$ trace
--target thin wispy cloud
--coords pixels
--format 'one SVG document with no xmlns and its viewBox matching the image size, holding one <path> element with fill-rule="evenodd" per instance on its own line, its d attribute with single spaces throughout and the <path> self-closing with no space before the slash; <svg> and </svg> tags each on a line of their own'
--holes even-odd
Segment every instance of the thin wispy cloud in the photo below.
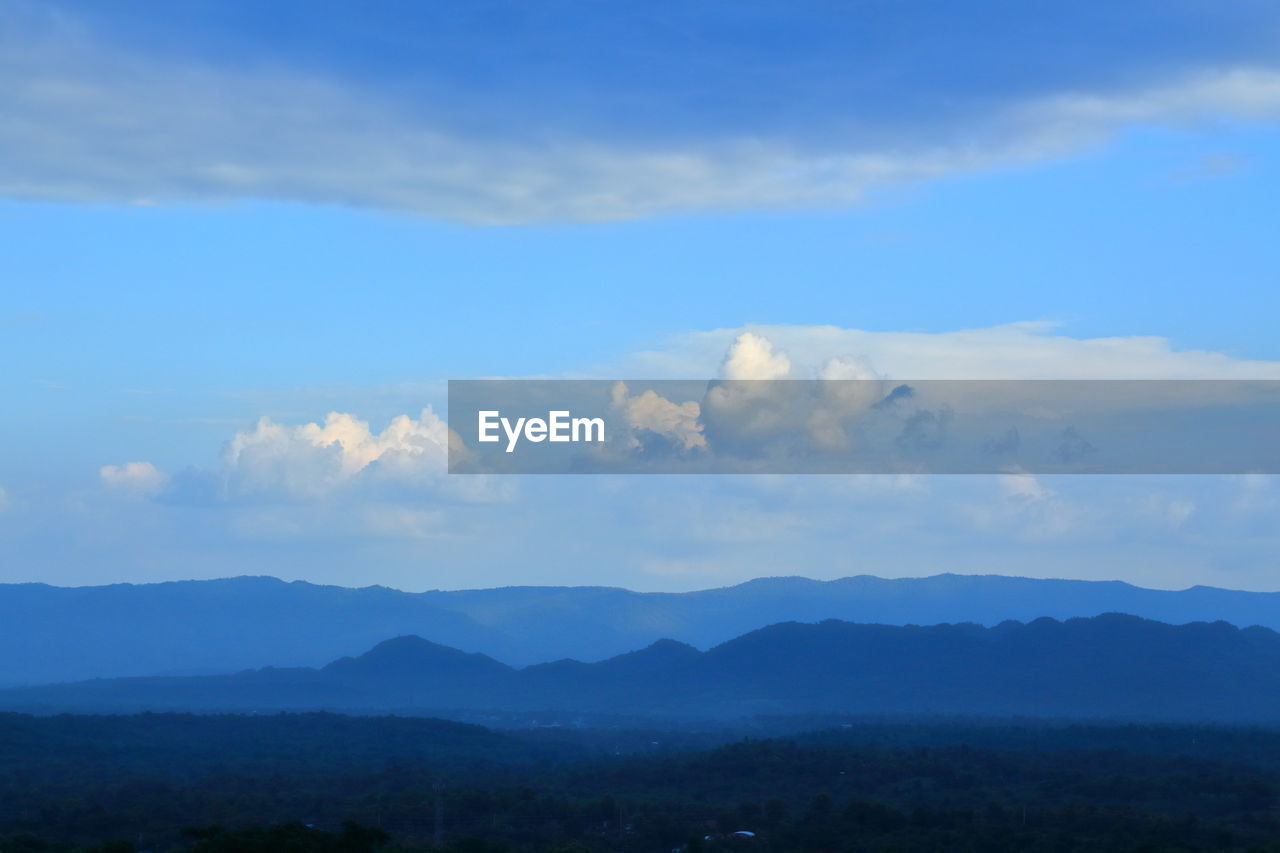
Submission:
<svg viewBox="0 0 1280 853">
<path fill-rule="evenodd" d="M 661 346 L 626 357 L 610 368 L 622 375 L 662 378 L 785 378 L 864 379 L 885 377 L 904 380 L 948 379 L 1280 379 L 1280 362 L 1236 357 L 1222 352 L 1178 349 L 1169 339 L 1157 336 L 1075 337 L 1059 332 L 1052 322 L 1021 322 L 992 327 L 939 332 L 881 331 L 825 326 L 760 324 L 733 328 L 693 331 L 674 335 Z M 729 353 L 734 375 L 716 370 Z"/>
<path fill-rule="evenodd" d="M 84 7 L 19 3 L 8 9 L 0 45 L 0 193 L 15 198 L 153 204 L 265 199 L 358 206 L 474 223 L 605 221 L 691 211 L 828 206 L 854 203 L 882 187 L 1074 153 L 1130 126 L 1182 126 L 1215 119 L 1272 121 L 1280 117 L 1280 62 L 1264 36 L 1280 30 L 1280 14 L 1264 4 L 1128 4 L 1105 17 L 1071 3 L 1038 9 L 1055 27 L 1001 3 L 1002 17 L 951 12 L 938 3 L 848 6 L 757 4 L 700 16 L 692 9 L 661 5 L 645 13 L 551 6 L 540 13 L 496 3 L 486 18 L 460 3 L 396 17 L 375 14 L 356 36 L 311 7 L 297 10 L 332 48 L 324 62 L 296 45 L 289 51 L 249 43 L 237 53 L 218 40 L 219 27 L 180 26 L 164 16 L 142 33 Z M 501 54 L 481 34 L 494 15 L 512 20 Z M 391 76 L 374 57 L 383 43 L 404 64 Z M 590 37 L 621 32 L 631 40 L 606 49 Z M 223 41 L 235 36 L 234 14 L 220 20 Z M 1016 50 L 989 50 L 1012 39 Z"/>
</svg>

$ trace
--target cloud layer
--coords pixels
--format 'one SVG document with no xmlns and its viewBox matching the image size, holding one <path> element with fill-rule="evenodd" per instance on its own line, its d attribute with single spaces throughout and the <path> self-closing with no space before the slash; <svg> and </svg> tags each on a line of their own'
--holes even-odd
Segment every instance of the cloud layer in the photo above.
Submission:
<svg viewBox="0 0 1280 853">
<path fill-rule="evenodd" d="M 928 380 L 932 379 L 1280 379 L 1280 362 L 1242 359 L 1218 352 L 1176 349 L 1168 339 L 1149 335 L 1084 339 L 1056 333 L 1051 323 L 1027 322 L 985 328 L 940 332 L 871 331 L 830 326 L 751 325 L 746 327 L 692 332 L 673 337 L 663 347 L 631 356 L 614 368 L 625 375 L 665 378 L 791 378 Z"/>
<path fill-rule="evenodd" d="M 1009 4 L 993 3 L 989 16 L 936 4 L 824 12 L 821 4 L 764 4 L 703 18 L 673 5 L 629 21 L 635 13 L 552 7 L 541 18 L 505 8 L 524 28 L 493 37 L 491 21 L 460 4 L 452 13 L 400 21 L 380 17 L 365 29 L 386 28 L 351 61 L 319 57 L 287 42 L 232 63 L 196 20 L 183 29 L 160 14 L 158 43 L 93 15 L 93 9 L 18 2 L 7 6 L 0 35 L 0 194 L 18 198 L 145 203 L 263 199 L 355 205 L 477 223 L 616 220 L 680 211 L 848 204 L 879 187 L 1061 155 L 1132 125 L 1178 125 L 1219 118 L 1273 121 L 1280 116 L 1280 60 L 1266 34 L 1280 32 L 1280 14 L 1266 4 L 1134 3 L 1114 10 L 1129 26 L 1071 4 L 1037 6 L 1052 27 Z M 348 25 L 310 8 L 297 11 L 341 47 Z M 384 74 L 374 56 L 400 48 L 401 74 Z M 912 57 L 926 45 L 942 68 Z M 223 34 L 251 46 L 253 31 Z M 921 31 L 929 17 L 951 30 Z M 1121 44 L 1117 32 L 1143 33 Z"/>
<path fill-rule="evenodd" d="M 445 475 L 443 466 L 450 434 L 429 409 L 416 417 L 400 416 L 378 430 L 350 413 L 298 425 L 262 420 L 230 435 L 218 466 L 166 474 L 145 463 L 108 466 L 100 475 L 104 489 L 65 508 L 25 507 L 26 516 L 46 520 L 0 542 L 10 565 L 39 566 L 55 581 L 150 579 L 250 571 L 350 584 L 377 582 L 413 589 L 519 583 L 603 583 L 650 589 L 697 588 L 774 573 L 831 577 L 864 572 L 895 576 L 951 571 L 1112 578 L 1166 588 L 1201 583 L 1272 590 L 1279 506 L 1270 477 L 1073 477 L 773 476 L 719 477 L 539 477 L 519 479 Z M 831 327 L 770 327 L 690 333 L 630 362 L 707 376 L 725 364 L 762 363 L 775 374 L 784 356 L 792 377 L 839 372 L 909 378 L 921 354 L 997 377 L 1015 369 L 1056 377 L 1090 369 L 1104 376 L 1278 376 L 1275 363 L 1241 361 L 1216 353 L 1179 352 L 1160 339 L 1081 340 L 1053 333 L 1045 326 L 1022 325 L 947 333 L 874 333 Z M 613 401 L 638 430 L 687 453 L 706 453 L 701 407 L 617 387 Z M 860 398 L 830 400 L 831 420 L 808 426 L 838 446 L 840 417 L 873 401 Z M 67 574 L 69 566 L 109 566 L 109 575 Z"/>
</svg>

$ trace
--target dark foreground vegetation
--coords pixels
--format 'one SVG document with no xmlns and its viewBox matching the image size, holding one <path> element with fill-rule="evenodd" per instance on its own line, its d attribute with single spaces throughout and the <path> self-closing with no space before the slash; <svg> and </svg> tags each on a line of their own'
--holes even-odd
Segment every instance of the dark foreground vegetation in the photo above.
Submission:
<svg viewBox="0 0 1280 853">
<path fill-rule="evenodd" d="M 0 853 L 51 851 L 191 851 L 195 853 L 410 850 L 513 851 L 1056 851 L 1280 851 L 1280 729 L 944 721 L 868 722 L 757 720 L 751 737 L 728 729 L 674 732 L 558 728 L 501 732 L 443 720 L 314 714 L 258 716 L 33 717 L 13 714 L 0 716 Z M 795 733 L 808 721 L 832 724 L 819 732 Z"/>
</svg>

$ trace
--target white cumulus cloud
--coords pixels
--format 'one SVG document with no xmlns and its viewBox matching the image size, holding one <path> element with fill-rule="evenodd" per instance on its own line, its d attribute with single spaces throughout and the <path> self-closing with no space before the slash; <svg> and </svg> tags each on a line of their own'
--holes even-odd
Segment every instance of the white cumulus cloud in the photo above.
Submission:
<svg viewBox="0 0 1280 853">
<path fill-rule="evenodd" d="M 331 412 L 322 423 L 307 423 L 294 426 L 279 424 L 264 416 L 254 427 L 237 433 L 229 442 L 224 453 L 227 486 L 230 494 L 281 493 L 297 497 L 319 497 L 332 491 L 376 464 L 380 475 L 396 478 L 423 478 L 441 475 L 446 466 L 449 437 L 447 425 L 428 408 L 417 419 L 404 415 L 398 416 L 381 432 L 374 433 L 367 423 L 348 413 Z"/>
<path fill-rule="evenodd" d="M 743 332 L 736 337 L 725 356 L 720 369 L 720 376 L 725 379 L 734 380 L 773 380 L 786 378 L 791 370 L 790 360 L 784 352 L 775 351 L 773 343 L 766 337 L 752 332 Z"/>
<path fill-rule="evenodd" d="M 99 474 L 102 484 L 109 489 L 124 493 L 142 496 L 150 496 L 159 493 L 165 486 L 168 480 L 167 476 L 150 462 L 139 461 L 115 465 L 106 465 L 100 468 Z"/>
<path fill-rule="evenodd" d="M 620 381 L 612 388 L 613 405 L 624 411 L 630 429 L 646 430 L 669 439 L 683 450 L 705 448 L 707 444 L 700 421 L 701 407 L 697 401 L 673 402 L 659 395 L 651 389 L 634 396 L 629 395 L 627 386 Z"/>
</svg>

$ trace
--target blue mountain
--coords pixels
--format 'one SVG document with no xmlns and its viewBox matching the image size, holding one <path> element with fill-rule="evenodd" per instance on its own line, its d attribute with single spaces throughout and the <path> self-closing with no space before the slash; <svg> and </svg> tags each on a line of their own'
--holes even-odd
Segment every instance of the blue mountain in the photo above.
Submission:
<svg viewBox="0 0 1280 853">
<path fill-rule="evenodd" d="M 1085 619 L 1010 621 L 989 628 L 971 623 L 922 626 L 870 625 L 828 620 L 816 624 L 791 622 L 764 627 L 704 651 L 669 640 L 599 662 L 558 661 L 517 669 L 478 653 L 465 653 L 413 636 L 393 638 L 356 657 L 343 658 L 320 668 L 267 668 L 220 676 L 102 679 L 76 683 L 0 690 L 0 709 L 41 713 L 171 711 L 217 712 L 328 711 L 443 716 L 459 712 L 557 712 L 693 719 L 729 719 L 760 715 L 945 715 L 1280 723 L 1280 634 L 1266 627 L 1239 628 L 1223 622 L 1170 625 L 1119 613 Z"/>
<path fill-rule="evenodd" d="M 1280 629 L 1280 594 L 1197 587 L 1179 591 L 1145 589 L 1124 583 L 942 574 L 930 577 L 888 580 L 865 575 L 824 582 L 798 577 L 763 578 L 731 587 L 683 593 L 640 593 L 609 587 L 526 587 L 411 593 L 377 586 L 354 589 L 257 577 L 135 585 L 63 588 L 39 584 L 0 585 L 0 685 L 35 684 L 103 677 L 226 673 L 270 665 L 315 667 L 393 636 L 414 635 L 464 652 L 481 653 L 515 667 L 563 659 L 598 662 L 669 638 L 704 650 L 769 624 L 830 620 L 897 625 L 969 622 L 990 627 L 1011 619 L 1026 622 L 1045 616 L 1061 620 L 1118 611 L 1172 624 L 1222 620 L 1241 627 L 1256 625 Z"/>
</svg>

